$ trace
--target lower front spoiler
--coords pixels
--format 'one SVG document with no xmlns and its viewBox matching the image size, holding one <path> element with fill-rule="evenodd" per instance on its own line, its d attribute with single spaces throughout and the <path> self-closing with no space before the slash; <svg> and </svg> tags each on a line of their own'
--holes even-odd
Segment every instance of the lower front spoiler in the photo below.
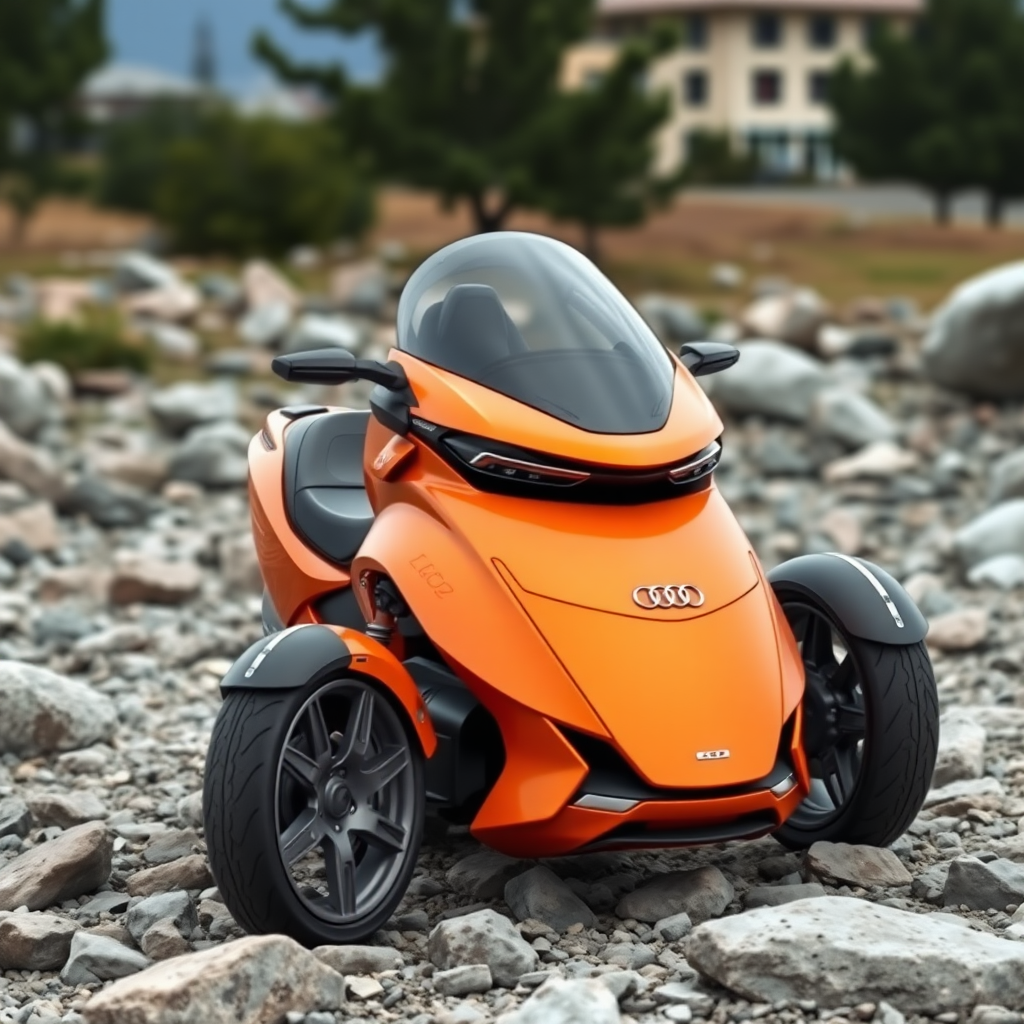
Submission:
<svg viewBox="0 0 1024 1024">
<path fill-rule="evenodd" d="M 780 797 L 767 790 L 735 796 L 687 801 L 643 801 L 622 813 L 570 805 L 548 821 L 491 829 L 473 829 L 474 835 L 487 844 L 511 856 L 541 857 L 600 851 L 683 847 L 757 838 L 775 831 L 788 819 L 807 796 L 807 789 L 799 783 Z"/>
</svg>

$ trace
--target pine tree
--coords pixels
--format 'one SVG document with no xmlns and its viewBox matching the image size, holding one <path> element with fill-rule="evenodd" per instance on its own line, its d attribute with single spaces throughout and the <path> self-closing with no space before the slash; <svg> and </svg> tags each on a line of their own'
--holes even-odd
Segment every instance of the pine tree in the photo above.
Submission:
<svg viewBox="0 0 1024 1024">
<path fill-rule="evenodd" d="M 104 29 L 105 0 L 0 0 L 0 176 L 3 180 L 3 192 L 15 209 L 14 239 L 19 238 L 37 201 L 53 184 L 59 170 L 59 158 L 65 145 L 76 135 L 78 120 L 74 100 L 84 78 L 107 58 L 107 46 Z"/>
<path fill-rule="evenodd" d="M 649 156 L 648 137 L 664 116 L 660 102 L 645 98 L 614 69 L 605 86 L 588 96 L 567 94 L 560 86 L 565 50 L 587 37 L 593 23 L 595 0 L 333 0 L 317 10 L 295 0 L 282 0 L 282 7 L 299 26 L 353 35 L 372 31 L 385 55 L 385 70 L 378 84 L 354 83 L 340 66 L 304 66 L 295 63 L 264 34 L 257 38 L 255 50 L 285 78 L 317 86 L 334 104 L 339 125 L 350 140 L 372 159 L 377 176 L 436 191 L 448 205 L 461 201 L 470 205 L 478 231 L 500 230 L 513 210 L 523 206 L 553 209 L 593 225 L 630 219 L 642 211 L 628 194 L 644 176 L 636 167 Z M 569 137 L 587 146 L 584 164 L 552 159 L 551 142 Z M 580 194 L 581 175 L 594 171 L 602 180 L 586 198 Z M 623 150 L 641 151 L 635 160 Z M 616 131 L 628 133 L 618 143 Z M 636 63 L 633 51 L 624 59 Z"/>
<path fill-rule="evenodd" d="M 194 79 L 208 91 L 213 91 L 217 84 L 217 69 L 216 50 L 212 26 L 207 18 L 201 18 L 196 24 L 192 69 Z"/>
<path fill-rule="evenodd" d="M 1015 0 L 931 0 L 913 30 L 884 33 L 874 42 L 871 65 L 858 69 L 848 62 L 834 78 L 830 92 L 836 116 L 838 152 L 865 178 L 902 178 L 922 185 L 934 195 L 937 221 L 946 223 L 955 191 L 978 186 L 990 194 L 990 220 L 999 221 L 1005 199 L 1024 193 L 1024 90 L 1020 87 L 1024 64 L 1024 18 Z"/>
</svg>

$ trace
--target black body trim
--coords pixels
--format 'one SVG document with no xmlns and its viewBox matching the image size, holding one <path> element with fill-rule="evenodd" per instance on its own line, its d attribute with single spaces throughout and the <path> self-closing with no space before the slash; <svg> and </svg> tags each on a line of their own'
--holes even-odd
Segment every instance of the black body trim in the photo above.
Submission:
<svg viewBox="0 0 1024 1024">
<path fill-rule="evenodd" d="M 776 817 L 769 811 L 760 811 L 745 815 L 728 822 L 680 828 L 659 829 L 654 826 L 642 823 L 625 824 L 607 833 L 599 839 L 573 852 L 582 853 L 644 847 L 703 845 L 736 840 L 756 838 L 771 832 L 780 827 Z"/>
<path fill-rule="evenodd" d="M 722 787 L 670 789 L 654 787 L 643 780 L 614 747 L 602 740 L 559 726 L 563 735 L 589 766 L 588 774 L 570 802 L 588 794 L 639 801 L 693 801 L 717 799 L 763 792 L 782 782 L 795 771 L 787 759 L 792 718 L 782 730 L 779 755 L 771 772 L 764 778 L 744 784 Z"/>
<path fill-rule="evenodd" d="M 465 824 L 472 820 L 504 768 L 505 752 L 501 732 L 494 719 L 456 675 L 444 665 L 416 656 L 403 663 L 423 696 L 438 742 L 436 752 L 426 765 L 427 798 L 449 820 Z"/>
<path fill-rule="evenodd" d="M 509 445 L 497 440 L 474 437 L 413 417 L 411 432 L 477 490 L 517 497 L 595 505 L 636 505 L 675 499 L 705 490 L 710 486 L 714 466 L 696 480 L 674 480 L 671 473 L 688 460 L 685 455 L 673 464 L 630 470 L 567 460 L 538 451 Z M 467 458 L 471 448 L 513 461 L 525 461 L 545 468 L 586 475 L 583 480 L 539 481 L 508 477 L 477 468 Z"/>
<path fill-rule="evenodd" d="M 787 596 L 806 597 L 825 607 L 852 636 L 874 642 L 895 645 L 912 645 L 923 641 L 928 631 L 927 621 L 900 583 L 883 569 L 863 559 L 854 559 L 883 588 L 889 599 L 888 603 L 862 571 L 843 557 L 826 554 L 811 554 L 786 562 L 767 573 L 767 578 L 779 597 Z M 902 621 L 902 627 L 898 625 L 890 603 Z"/>
<path fill-rule="evenodd" d="M 325 626 L 317 625 L 304 625 L 279 632 L 256 642 L 238 659 L 221 682 L 222 696 L 232 691 L 261 690 L 293 690 L 320 683 L 331 676 L 348 668 L 352 660 L 349 650 L 335 632 Z"/>
</svg>

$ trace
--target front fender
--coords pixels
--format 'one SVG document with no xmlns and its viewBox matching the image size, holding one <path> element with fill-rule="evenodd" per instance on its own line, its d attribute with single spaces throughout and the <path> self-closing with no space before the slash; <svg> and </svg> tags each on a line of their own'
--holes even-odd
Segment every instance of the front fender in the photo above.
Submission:
<svg viewBox="0 0 1024 1024">
<path fill-rule="evenodd" d="M 315 686 L 340 673 L 363 675 L 385 687 L 405 711 L 427 758 L 433 756 L 437 745 L 436 735 L 420 692 L 405 667 L 383 646 L 361 633 L 341 627 L 308 624 L 291 627 L 254 643 L 235 663 L 221 682 L 221 695 L 234 691 L 295 689 Z"/>
<path fill-rule="evenodd" d="M 788 593 L 813 598 L 825 606 L 852 636 L 879 643 L 895 645 L 911 645 L 923 641 L 928 631 L 927 621 L 900 583 L 884 570 L 872 563 L 839 554 L 829 553 L 803 556 L 784 563 L 767 573 L 767 577 L 779 598 Z"/>
</svg>

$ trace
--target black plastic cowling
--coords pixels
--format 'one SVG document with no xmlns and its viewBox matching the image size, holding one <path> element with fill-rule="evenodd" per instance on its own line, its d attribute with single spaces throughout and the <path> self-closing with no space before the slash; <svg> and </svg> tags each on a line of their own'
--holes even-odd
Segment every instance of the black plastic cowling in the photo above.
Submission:
<svg viewBox="0 0 1024 1024">
<path fill-rule="evenodd" d="M 900 583 L 883 569 L 868 561 L 839 554 L 828 553 L 803 556 L 781 564 L 767 573 L 767 578 L 779 597 L 790 596 L 813 598 L 828 609 L 836 620 L 853 636 L 874 642 L 895 645 L 912 645 L 921 642 L 928 632 L 928 622 Z"/>
<path fill-rule="evenodd" d="M 221 682 L 221 693 L 242 690 L 290 690 L 316 684 L 351 665 L 351 655 L 344 641 L 330 628 L 320 625 L 300 625 L 283 630 L 256 642 L 238 659 Z"/>
</svg>

